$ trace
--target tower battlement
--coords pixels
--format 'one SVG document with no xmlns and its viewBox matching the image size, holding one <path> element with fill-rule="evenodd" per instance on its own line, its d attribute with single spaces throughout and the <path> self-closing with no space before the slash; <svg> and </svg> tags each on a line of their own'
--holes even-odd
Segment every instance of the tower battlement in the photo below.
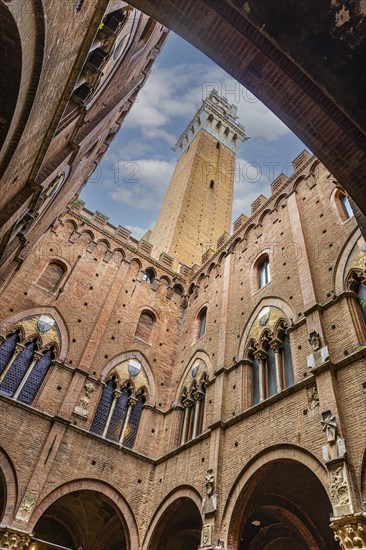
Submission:
<svg viewBox="0 0 366 550">
<path fill-rule="evenodd" d="M 234 104 L 230 104 L 226 98 L 222 97 L 213 89 L 205 100 L 203 100 L 202 104 L 179 138 L 173 150 L 184 149 L 188 146 L 201 129 L 205 130 L 217 140 L 228 148 L 235 153 L 239 144 L 249 139 L 245 134 L 245 128 L 242 124 L 237 122 L 237 108 Z"/>
</svg>

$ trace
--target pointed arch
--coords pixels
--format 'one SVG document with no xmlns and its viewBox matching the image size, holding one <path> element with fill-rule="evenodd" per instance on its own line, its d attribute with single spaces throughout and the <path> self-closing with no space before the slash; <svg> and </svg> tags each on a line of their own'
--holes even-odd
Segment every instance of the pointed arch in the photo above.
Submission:
<svg viewBox="0 0 366 550">
<path fill-rule="evenodd" d="M 152 370 L 146 358 L 140 351 L 136 350 L 131 350 L 122 353 L 116 356 L 108 362 L 102 371 L 100 377 L 102 382 L 105 382 L 107 380 L 108 376 L 118 364 L 131 359 L 136 359 L 140 362 L 143 367 L 147 377 L 149 385 L 149 401 L 153 403 L 156 401 L 156 386 L 155 381 Z"/>
<path fill-rule="evenodd" d="M 1 323 L 1 330 L 7 332 L 11 330 L 11 328 L 24 319 L 30 317 L 40 315 L 49 315 L 55 320 L 61 337 L 59 354 L 58 359 L 61 363 L 66 358 L 69 347 L 69 332 L 66 323 L 60 313 L 56 308 L 48 306 L 44 306 L 21 311 L 9 317 Z"/>
</svg>

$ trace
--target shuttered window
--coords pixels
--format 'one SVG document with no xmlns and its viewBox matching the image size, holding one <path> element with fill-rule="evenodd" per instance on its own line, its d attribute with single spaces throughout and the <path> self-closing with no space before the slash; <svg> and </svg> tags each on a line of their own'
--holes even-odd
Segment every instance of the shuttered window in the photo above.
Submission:
<svg viewBox="0 0 366 550">
<path fill-rule="evenodd" d="M 155 322 L 155 318 L 152 313 L 147 312 L 143 312 L 140 316 L 138 324 L 136 329 L 135 336 L 147 342 L 149 341 L 150 336 L 153 326 Z"/>
<path fill-rule="evenodd" d="M 55 262 L 51 262 L 46 268 L 42 274 L 38 281 L 38 285 L 51 292 L 54 292 L 57 288 L 65 272 L 65 268 L 60 264 Z"/>
</svg>

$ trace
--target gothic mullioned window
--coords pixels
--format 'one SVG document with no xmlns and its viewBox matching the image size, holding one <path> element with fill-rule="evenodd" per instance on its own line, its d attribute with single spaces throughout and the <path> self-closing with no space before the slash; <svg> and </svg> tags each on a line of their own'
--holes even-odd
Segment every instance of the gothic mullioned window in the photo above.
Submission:
<svg viewBox="0 0 366 550">
<path fill-rule="evenodd" d="M 180 400 L 181 404 L 184 409 L 184 415 L 182 421 L 180 440 L 180 445 L 184 444 L 188 441 L 196 437 L 202 433 L 205 403 L 206 388 L 208 381 L 208 376 L 206 371 L 197 379 L 198 369 L 197 365 L 192 367 L 192 382 L 188 385 L 184 385 Z"/>
<path fill-rule="evenodd" d="M 59 334 L 54 319 L 45 315 L 25 318 L 17 324 L 22 328 L 18 328 L 6 337 L 0 347 L 0 394 L 17 400 L 28 405 L 32 404 L 52 363 L 55 358 L 59 341 Z M 43 337 L 47 334 L 47 339 L 43 342 Z M 33 337 L 29 337 L 29 332 L 33 333 Z M 35 335 L 35 330 L 39 333 Z"/>
<path fill-rule="evenodd" d="M 251 340 L 248 349 L 248 357 L 252 364 L 253 374 L 253 404 L 256 404 L 280 392 L 294 384 L 293 369 L 289 337 L 287 333 L 287 326 L 285 321 L 282 321 L 277 329 L 275 334 L 268 330 L 264 331 L 259 341 Z"/>
<path fill-rule="evenodd" d="M 141 387 L 136 390 L 132 380 L 126 380 L 122 385 L 119 381 L 119 378 L 116 372 L 112 372 L 104 386 L 90 429 L 91 432 L 129 448 L 133 447 L 136 439 L 143 407 L 146 401 L 146 393 L 145 389 Z M 137 378 L 139 374 L 143 372 L 139 362 L 133 359 L 127 362 L 128 371 L 131 378 Z"/>
</svg>

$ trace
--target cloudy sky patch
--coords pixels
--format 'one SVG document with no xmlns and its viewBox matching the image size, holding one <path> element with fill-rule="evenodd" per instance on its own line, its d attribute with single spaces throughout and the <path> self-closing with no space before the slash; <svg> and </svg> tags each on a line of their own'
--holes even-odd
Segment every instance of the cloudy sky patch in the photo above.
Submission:
<svg viewBox="0 0 366 550">
<path fill-rule="evenodd" d="M 233 221 L 242 213 L 250 214 L 250 204 L 261 194 L 269 196 L 271 182 L 282 170 L 291 175 L 291 162 L 305 147 L 297 137 L 263 104 L 252 94 L 196 49 L 175 34 L 170 33 L 168 41 L 159 57 L 145 86 L 140 93 L 121 130 L 111 145 L 99 167 L 83 191 L 81 196 L 89 210 L 98 210 L 109 216 L 111 223 L 128 227 L 136 238 L 140 238 L 155 222 L 179 154 L 171 149 L 192 118 L 204 99 L 213 88 L 237 106 L 238 120 L 243 124 L 250 139 L 240 146 L 236 163 L 233 205 Z"/>
</svg>

